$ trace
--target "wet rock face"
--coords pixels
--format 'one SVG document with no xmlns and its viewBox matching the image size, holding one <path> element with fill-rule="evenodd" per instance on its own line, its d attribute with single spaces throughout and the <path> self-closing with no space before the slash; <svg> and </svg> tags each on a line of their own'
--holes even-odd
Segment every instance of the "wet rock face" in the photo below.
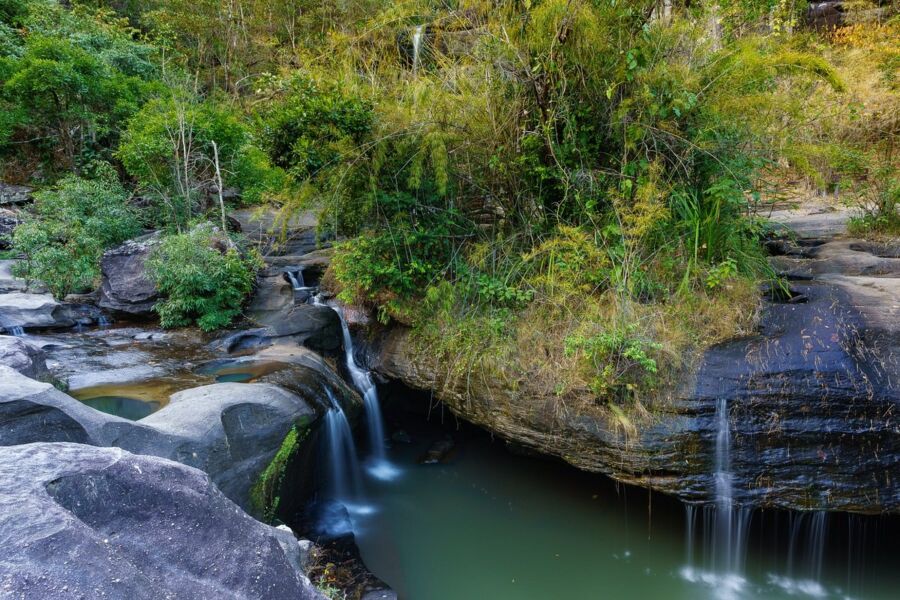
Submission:
<svg viewBox="0 0 900 600">
<path fill-rule="evenodd" d="M 158 294 L 154 284 L 147 276 L 145 270 L 145 262 L 155 245 L 155 241 L 151 239 L 143 241 L 129 241 L 118 247 L 105 252 L 101 260 L 102 279 L 99 306 L 108 310 L 140 316 L 151 316 L 153 307 L 158 299 Z"/>
<path fill-rule="evenodd" d="M 299 546 L 291 534 L 265 525 L 249 517 L 223 495 L 202 472 L 167 460 L 130 454 L 122 450 L 71 444 L 31 444 L 0 449 L 0 589 L 8 598 L 89 598 L 170 599 L 217 598 L 230 599 L 291 598 L 304 599 L 321 598 L 299 569 Z"/>
<path fill-rule="evenodd" d="M 418 389 L 429 390 L 462 417 L 516 443 L 562 459 L 581 469 L 608 474 L 622 481 L 646 485 L 694 502 L 714 499 L 714 455 L 717 430 L 716 403 L 721 397 L 727 400 L 731 439 L 731 466 L 735 503 L 791 508 L 864 512 L 900 512 L 900 483 L 896 476 L 900 445 L 900 306 L 900 265 L 891 248 L 871 246 L 857 240 L 817 240 L 797 245 L 784 241 L 788 260 L 779 256 L 774 263 L 795 279 L 788 294 L 771 293 L 762 308 L 758 335 L 709 348 L 702 358 L 695 383 L 680 391 L 678 400 L 653 406 L 654 418 L 627 437 L 601 415 L 558 411 L 558 399 L 533 388 L 523 374 L 455 375 L 411 342 L 407 330 L 389 330 L 369 348 L 369 361 L 380 374 Z"/>
</svg>

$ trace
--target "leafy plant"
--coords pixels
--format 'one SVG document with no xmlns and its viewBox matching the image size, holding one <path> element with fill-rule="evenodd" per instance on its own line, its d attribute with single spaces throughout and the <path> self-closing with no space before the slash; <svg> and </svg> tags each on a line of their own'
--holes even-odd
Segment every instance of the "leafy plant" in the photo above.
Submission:
<svg viewBox="0 0 900 600">
<path fill-rule="evenodd" d="M 25 261 L 15 270 L 19 276 L 43 281 L 58 299 L 71 292 L 92 290 L 99 277 L 99 261 L 103 251 L 137 234 L 140 230 L 137 214 L 129 204 L 129 194 L 120 184 L 116 173 L 107 163 L 93 165 L 94 179 L 85 179 L 73 175 L 65 178 L 54 188 L 36 194 L 34 207 L 23 223 L 16 228 L 12 238 L 15 249 L 25 255 Z"/>
<path fill-rule="evenodd" d="M 240 312 L 242 304 L 253 289 L 256 273 L 261 261 L 255 252 L 251 251 L 245 256 L 225 234 L 206 222 L 195 226 L 185 233 L 167 236 L 152 253 L 146 263 L 148 273 L 164 298 L 154 306 L 164 327 L 181 327 L 196 324 L 204 330 L 209 331 L 227 326 Z"/>
<path fill-rule="evenodd" d="M 657 374 L 657 362 L 651 355 L 653 351 L 661 349 L 661 345 L 633 334 L 635 328 L 631 326 L 604 332 L 592 336 L 572 335 L 565 340 L 565 349 L 568 356 L 579 354 L 592 368 L 595 374 L 591 384 L 592 390 L 602 398 L 622 400 L 628 395 L 635 392 L 641 383 L 646 383 L 646 377 Z"/>
</svg>

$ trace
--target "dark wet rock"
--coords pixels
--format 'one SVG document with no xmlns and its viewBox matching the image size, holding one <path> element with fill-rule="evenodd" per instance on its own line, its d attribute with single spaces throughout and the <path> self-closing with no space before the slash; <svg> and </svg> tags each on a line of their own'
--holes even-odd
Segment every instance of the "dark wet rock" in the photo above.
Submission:
<svg viewBox="0 0 900 600">
<path fill-rule="evenodd" d="M 99 306 L 112 311 L 146 317 L 152 315 L 152 309 L 159 297 L 155 285 L 148 277 L 145 270 L 145 262 L 158 241 L 152 237 L 141 241 L 130 240 L 118 247 L 105 252 L 101 260 L 101 270 L 102 276 Z"/>
<path fill-rule="evenodd" d="M 418 460 L 419 464 L 437 464 L 447 462 L 451 457 L 455 449 L 455 442 L 452 436 L 448 435 L 443 438 L 434 442 L 429 448 Z"/>
<path fill-rule="evenodd" d="M 250 507 L 250 491 L 262 472 L 272 460 L 292 427 L 309 428 L 318 417 L 314 405 L 294 393 L 270 384 L 219 383 L 183 391 L 173 395 L 168 405 L 138 422 L 142 427 L 129 431 L 118 438 L 114 444 L 136 453 L 166 457 L 203 470 L 229 498 L 246 508 Z"/>
<path fill-rule="evenodd" d="M 0 327 L 8 329 L 18 327 L 28 330 L 35 329 L 69 328 L 75 325 L 75 321 L 70 310 L 64 305 L 58 302 L 49 294 L 39 294 L 14 292 L 12 293 L 0 294 Z"/>
<path fill-rule="evenodd" d="M 165 459 L 133 455 L 119 449 L 69 444 L 32 444 L 0 449 L 0 589 L 5 598 L 128 598 L 132 600 L 216 598 L 229 599 L 291 598 L 302 599 L 322 598 L 299 569 L 299 547 L 292 535 L 253 520 L 222 494 L 202 472 Z"/>
<path fill-rule="evenodd" d="M 265 324 L 272 319 L 276 319 L 291 309 L 295 302 L 295 297 L 293 287 L 285 278 L 279 269 L 272 273 L 263 272 L 258 278 L 256 289 L 248 307 L 246 313 L 250 319 L 259 324 Z"/>
<path fill-rule="evenodd" d="M 342 337 L 340 321 L 336 313 L 328 307 L 305 304 L 289 305 L 285 310 L 274 312 L 262 318 L 260 322 L 264 327 L 239 332 L 229 335 L 214 343 L 213 347 L 233 352 L 269 346 L 277 342 L 293 342 L 317 350 L 329 352 L 340 349 Z"/>
<path fill-rule="evenodd" d="M 13 369 L 21 374 L 33 379 L 46 379 L 49 375 L 44 352 L 40 349 L 22 338 L 9 336 L 0 336 L 0 365 L 4 365 Z"/>
<path fill-rule="evenodd" d="M 821 30 L 834 29 L 843 25 L 845 21 L 845 6 L 843 1 L 826 1 L 824 2 L 810 2 L 806 15 L 807 23 L 815 29 Z"/>
</svg>

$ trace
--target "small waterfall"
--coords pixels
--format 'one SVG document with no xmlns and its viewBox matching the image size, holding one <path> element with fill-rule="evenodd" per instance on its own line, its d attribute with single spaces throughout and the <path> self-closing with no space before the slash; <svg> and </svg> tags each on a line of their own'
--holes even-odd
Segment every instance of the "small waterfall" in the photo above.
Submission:
<svg viewBox="0 0 900 600">
<path fill-rule="evenodd" d="M 327 392 L 331 407 L 325 417 L 325 421 L 327 452 L 326 463 L 328 467 L 328 487 L 333 499 L 345 501 L 358 498 L 361 490 L 361 481 L 355 444 L 350 426 L 344 410 L 329 388 Z"/>
<path fill-rule="evenodd" d="M 23 337 L 25 334 L 23 327 L 18 325 L 10 324 L 8 319 L 0 314 L 0 329 L 3 329 L 6 334 L 17 337 Z"/>
<path fill-rule="evenodd" d="M 424 30 L 424 25 L 420 25 L 415 28 L 412 36 L 413 58 L 413 73 L 417 73 L 420 62 Z"/>
<path fill-rule="evenodd" d="M 363 397 L 367 422 L 371 456 L 368 469 L 369 473 L 377 478 L 386 480 L 394 478 L 398 474 L 396 469 L 388 460 L 386 454 L 384 426 L 376 387 L 369 372 L 359 366 L 355 360 L 352 339 L 348 325 L 342 310 L 338 307 L 327 305 L 318 296 L 313 299 L 315 304 L 328 306 L 336 312 L 341 322 L 346 363 L 347 369 L 350 374 L 353 384 Z"/>
<path fill-rule="evenodd" d="M 112 325 L 112 321 L 104 314 L 100 313 L 97 319 L 98 326 L 102 329 L 103 328 L 107 328 Z"/>
<path fill-rule="evenodd" d="M 289 280 L 291 284 L 294 291 L 300 291 L 304 289 L 305 285 L 302 270 L 298 270 L 296 271 L 286 271 L 285 273 Z"/>
</svg>

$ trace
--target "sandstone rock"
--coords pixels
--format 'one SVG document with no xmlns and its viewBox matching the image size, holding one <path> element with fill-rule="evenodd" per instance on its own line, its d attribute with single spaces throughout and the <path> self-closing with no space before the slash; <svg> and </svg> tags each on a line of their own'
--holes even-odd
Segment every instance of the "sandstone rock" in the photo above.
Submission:
<svg viewBox="0 0 900 600">
<path fill-rule="evenodd" d="M 0 365 L 0 447 L 37 442 L 72 442 L 97 445 L 110 445 L 120 430 L 133 427 L 129 421 L 99 412 L 66 395 L 49 384 L 35 381 L 4 365 Z"/>
<path fill-rule="evenodd" d="M 98 303 L 100 307 L 114 311 L 141 316 L 150 316 L 154 305 L 158 299 L 158 294 L 154 284 L 147 276 L 145 270 L 145 262 L 157 242 L 153 237 L 142 241 L 129 241 L 118 247 L 107 251 L 101 259 L 102 282 L 100 299 Z"/>
<path fill-rule="evenodd" d="M 32 345 L 22 338 L 9 336 L 0 336 L 0 365 L 4 365 L 32 379 L 44 379 L 49 376 L 44 353 L 40 348 Z"/>
<path fill-rule="evenodd" d="M 299 547 L 293 536 L 252 519 L 231 502 L 200 471 L 157 457 L 135 456 L 119 449 L 67 444 L 31 444 L 0 449 L 0 589 L 8 598 L 128 598 L 132 600 L 215 598 L 239 599 L 322 598 L 299 569 Z"/>
<path fill-rule="evenodd" d="M 14 292 L 0 295 L 0 326 L 8 330 L 17 327 L 29 329 L 64 328 L 73 326 L 75 322 L 68 310 L 49 294 L 38 294 Z"/>
<path fill-rule="evenodd" d="M 314 406 L 296 394 L 270 384 L 220 383 L 187 390 L 173 395 L 167 406 L 138 422 L 141 427 L 132 429 L 118 438 L 114 444 L 136 453 L 166 457 L 204 470 L 227 496 L 243 507 L 248 508 L 250 490 L 278 451 L 287 434 L 295 424 L 307 428 L 318 418 Z"/>
</svg>

